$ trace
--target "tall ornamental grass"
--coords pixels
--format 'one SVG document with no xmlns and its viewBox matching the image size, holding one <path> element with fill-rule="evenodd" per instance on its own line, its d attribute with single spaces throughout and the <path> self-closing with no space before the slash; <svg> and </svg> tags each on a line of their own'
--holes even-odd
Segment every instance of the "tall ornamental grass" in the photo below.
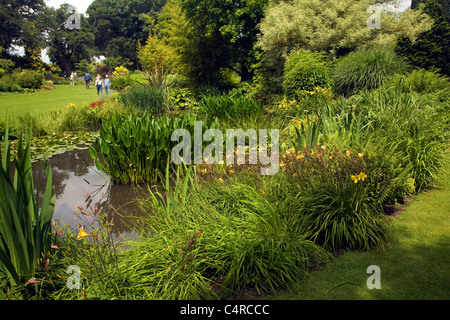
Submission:
<svg viewBox="0 0 450 320">
<path fill-rule="evenodd" d="M 386 47 L 378 47 L 361 49 L 351 53 L 337 61 L 331 72 L 331 76 L 334 86 L 335 91 L 347 97 L 355 94 L 365 89 L 369 90 L 381 87 L 385 81 L 395 74 L 401 74 L 407 72 L 408 68 L 407 64 L 402 58 L 397 56 L 393 50 Z"/>
<path fill-rule="evenodd" d="M 373 123 L 373 129 L 379 141 L 384 144 L 386 150 L 394 150 L 400 155 L 405 166 L 410 164 L 412 172 L 411 176 L 415 181 L 417 192 L 433 185 L 440 168 L 444 165 L 444 156 L 448 139 L 448 125 L 449 121 L 448 110 L 448 98 L 440 95 L 440 92 L 425 94 L 421 94 L 413 92 L 403 92 L 403 87 L 400 83 L 394 86 L 384 89 L 361 93 L 359 101 L 362 116 L 364 113 Z M 435 96 L 440 96 L 437 100 Z"/>
<path fill-rule="evenodd" d="M 150 84 L 148 85 L 136 85 L 130 88 L 119 96 L 119 101 L 127 107 L 131 107 L 143 112 L 147 112 L 156 115 L 163 115 L 169 110 L 170 104 L 168 97 L 163 89 Z"/>
<path fill-rule="evenodd" d="M 209 117 L 216 117 L 220 119 L 228 119 L 233 120 L 241 118 L 260 118 L 263 112 L 263 108 L 260 102 L 254 99 L 241 96 L 235 97 L 224 94 L 220 94 L 218 95 L 207 95 L 203 96 L 199 103 L 199 108 L 201 113 L 205 114 Z"/>
<path fill-rule="evenodd" d="M 143 236 L 132 248 L 124 253 L 124 259 L 130 264 L 127 281 L 144 292 L 148 292 L 150 297 L 168 299 L 219 298 L 242 293 L 244 289 L 255 288 L 259 293 L 272 292 L 280 287 L 293 289 L 297 283 L 307 275 L 310 267 L 330 259 L 329 254 L 323 249 L 307 239 L 305 235 L 292 228 L 293 220 L 282 216 L 278 211 L 276 204 L 268 202 L 260 192 L 252 186 L 244 184 L 224 184 L 218 181 L 205 185 L 200 185 L 187 175 L 172 186 L 166 183 L 163 194 L 157 193 L 147 200 L 140 203 L 145 213 L 139 220 Z M 232 202 L 238 193 L 239 202 Z"/>
</svg>

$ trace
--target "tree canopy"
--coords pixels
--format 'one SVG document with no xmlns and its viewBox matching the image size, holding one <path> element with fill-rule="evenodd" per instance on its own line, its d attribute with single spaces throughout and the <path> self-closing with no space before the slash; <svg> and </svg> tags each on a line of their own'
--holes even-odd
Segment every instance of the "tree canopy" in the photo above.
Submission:
<svg viewBox="0 0 450 320">
<path fill-rule="evenodd" d="M 15 45 L 35 48 L 43 45 L 47 22 L 46 17 L 46 13 L 47 7 L 44 0 L 0 0 L 0 46 L 4 48 L 3 54 L 8 55 L 8 49 L 11 49 Z"/>
<path fill-rule="evenodd" d="M 94 0 L 87 10 L 89 24 L 95 37 L 95 46 L 97 53 L 109 57 L 123 57 L 133 62 L 137 62 L 137 47 L 138 41 L 144 43 L 148 35 L 145 29 L 145 22 L 140 18 L 142 14 L 156 16 L 166 2 L 166 0 Z"/>
<path fill-rule="evenodd" d="M 433 28 L 420 34 L 414 43 L 409 37 L 402 37 L 399 41 L 396 51 L 403 55 L 412 64 L 418 67 L 428 69 L 433 69 L 447 75 L 450 74 L 450 68 L 449 64 L 450 58 L 450 36 L 449 5 L 448 1 L 425 0 L 427 1 L 413 1 L 412 7 L 415 11 L 423 7 L 423 11 L 432 17 L 434 21 Z"/>
<path fill-rule="evenodd" d="M 414 41 L 420 33 L 429 29 L 432 24 L 428 15 L 424 14 L 419 10 L 415 11 L 407 10 L 399 14 L 394 13 L 386 10 L 380 11 L 380 28 L 369 28 L 368 21 L 372 13 L 368 10 L 373 2 L 368 0 L 359 1 L 349 0 L 334 1 L 330 0 L 295 0 L 283 1 L 272 1 L 266 12 L 265 16 L 260 26 L 262 35 L 258 38 L 258 46 L 263 51 L 262 58 L 265 65 L 275 77 L 275 84 L 279 86 L 282 80 L 283 65 L 290 53 L 302 49 L 327 53 L 330 58 L 334 59 L 359 47 L 363 47 L 372 44 L 390 44 L 394 46 L 398 38 L 402 36 L 407 36 Z"/>
<path fill-rule="evenodd" d="M 149 36 L 144 46 L 140 46 L 138 50 L 139 58 L 143 68 L 147 70 L 152 70 L 157 65 L 162 66 L 166 72 L 175 73 L 185 75 L 189 75 L 189 62 L 187 58 L 189 55 L 188 51 L 192 49 L 193 29 L 191 23 L 182 10 L 177 0 L 169 0 L 163 8 L 158 16 L 157 21 L 152 17 L 148 15 L 143 15 L 142 18 L 147 22 L 149 31 Z"/>
<path fill-rule="evenodd" d="M 195 32 L 194 45 L 196 49 L 190 58 L 192 62 L 192 76 L 197 78 L 199 82 L 213 83 L 219 79 L 221 71 L 225 69 L 233 70 L 241 76 L 241 80 L 248 80 L 252 78 L 252 66 L 256 63 L 255 46 L 259 32 L 258 26 L 264 16 L 264 12 L 269 0 L 180 0 L 187 17 L 192 21 Z"/>
<path fill-rule="evenodd" d="M 64 3 L 61 7 L 55 10 L 50 10 L 49 13 L 52 18 L 52 28 L 49 33 L 48 44 L 49 48 L 48 53 L 51 61 L 59 66 L 64 71 L 69 74 L 71 70 L 74 70 L 75 64 L 84 59 L 90 60 L 93 55 L 94 35 L 91 31 L 88 25 L 88 21 L 80 14 L 80 29 L 76 28 L 71 29 L 66 27 L 65 23 L 70 16 L 72 12 L 68 12 L 69 5 Z"/>
</svg>

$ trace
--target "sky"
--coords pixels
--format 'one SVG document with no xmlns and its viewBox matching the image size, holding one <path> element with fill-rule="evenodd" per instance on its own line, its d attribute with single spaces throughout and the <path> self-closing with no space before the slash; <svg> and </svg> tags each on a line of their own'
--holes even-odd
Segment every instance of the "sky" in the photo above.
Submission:
<svg viewBox="0 0 450 320">
<path fill-rule="evenodd" d="M 66 3 L 68 3 L 76 7 L 79 13 L 85 13 L 88 6 L 95 0 L 43 0 L 46 2 L 47 6 L 52 7 L 59 8 L 61 4 Z M 400 0 L 400 10 L 403 10 L 411 6 L 411 0 Z"/>
<path fill-rule="evenodd" d="M 64 3 L 68 3 L 77 8 L 78 13 L 85 13 L 88 7 L 93 1 L 94 0 L 44 0 L 48 7 L 53 7 L 58 8 Z"/>
</svg>

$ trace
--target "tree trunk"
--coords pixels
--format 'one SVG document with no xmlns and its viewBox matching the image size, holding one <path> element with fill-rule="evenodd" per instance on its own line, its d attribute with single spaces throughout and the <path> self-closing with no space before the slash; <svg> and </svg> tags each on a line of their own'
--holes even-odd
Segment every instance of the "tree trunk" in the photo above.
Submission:
<svg viewBox="0 0 450 320">
<path fill-rule="evenodd" d="M 241 82 L 249 81 L 253 79 L 254 74 L 253 71 L 249 71 L 248 67 L 244 64 L 242 64 L 241 67 Z"/>
</svg>

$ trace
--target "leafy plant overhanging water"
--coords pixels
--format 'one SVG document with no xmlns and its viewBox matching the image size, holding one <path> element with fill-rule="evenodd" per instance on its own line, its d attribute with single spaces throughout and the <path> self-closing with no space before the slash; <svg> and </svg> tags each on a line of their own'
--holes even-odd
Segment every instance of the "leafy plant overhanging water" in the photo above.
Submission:
<svg viewBox="0 0 450 320">
<path fill-rule="evenodd" d="M 32 172 L 32 166 L 30 153 L 31 135 L 26 133 L 25 140 L 20 136 L 16 155 L 13 160 L 15 166 L 14 179 L 11 175 L 11 156 L 9 143 L 7 138 L 5 138 L 0 156 L 1 167 L 0 172 L 0 282 L 5 280 L 12 286 L 23 284 L 33 278 L 38 267 L 41 256 L 50 250 L 52 237 L 51 232 L 51 222 L 54 210 L 55 200 L 55 192 L 52 186 L 52 172 L 46 161 L 44 160 L 46 182 L 45 191 L 42 201 L 39 205 L 39 190 L 35 191 Z M 4 136 L 8 137 L 8 127 Z"/>
</svg>

